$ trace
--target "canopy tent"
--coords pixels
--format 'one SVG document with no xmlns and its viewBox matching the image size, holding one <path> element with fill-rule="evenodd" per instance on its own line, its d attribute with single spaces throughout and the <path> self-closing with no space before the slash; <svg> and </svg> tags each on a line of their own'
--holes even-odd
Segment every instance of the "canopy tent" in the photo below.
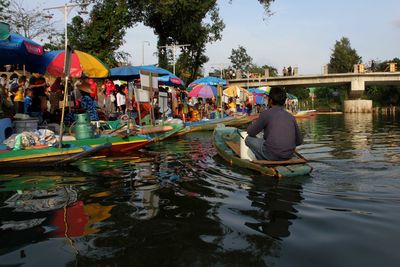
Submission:
<svg viewBox="0 0 400 267">
<path fill-rule="evenodd" d="M 249 96 L 252 94 L 247 91 L 247 90 L 241 87 L 234 85 L 227 87 L 224 91 L 223 89 L 223 94 L 229 97 L 234 97 Z"/>
<path fill-rule="evenodd" d="M 260 96 L 265 95 L 269 95 L 269 92 L 268 92 L 264 90 L 262 90 L 258 88 L 249 88 L 248 91 L 249 92 L 253 94 L 260 95 Z"/>
<path fill-rule="evenodd" d="M 254 95 L 254 98 L 253 103 L 261 105 L 266 104 L 266 100 L 265 96 L 268 96 L 269 94 L 269 92 L 262 90 L 258 88 L 249 88 L 248 91 Z"/>
<path fill-rule="evenodd" d="M 36 61 L 42 56 L 44 52 L 44 48 L 40 45 L 33 41 L 18 34 L 14 33 L 10 33 L 8 37 L 4 40 L 0 40 L 0 65 L 26 64 L 29 66 L 31 63 Z"/>
<path fill-rule="evenodd" d="M 271 89 L 272 88 L 268 86 L 265 86 L 257 88 L 264 91 L 269 95 L 269 93 Z"/>
</svg>

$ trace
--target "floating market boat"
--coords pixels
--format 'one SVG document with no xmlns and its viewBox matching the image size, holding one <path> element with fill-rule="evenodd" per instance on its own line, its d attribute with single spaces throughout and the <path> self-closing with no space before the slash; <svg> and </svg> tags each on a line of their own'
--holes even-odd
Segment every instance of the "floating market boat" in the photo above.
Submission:
<svg viewBox="0 0 400 267">
<path fill-rule="evenodd" d="M 242 115 L 240 116 L 232 116 L 219 119 L 211 119 L 189 122 L 185 122 L 185 126 L 182 130 L 177 133 L 178 136 L 186 134 L 191 132 L 202 131 L 211 131 L 215 129 L 218 124 L 222 124 L 226 126 L 240 126 L 246 124 L 250 122 L 254 119 L 256 118 L 256 116 L 252 116 Z"/>
<path fill-rule="evenodd" d="M 116 136 L 103 134 L 93 138 L 82 139 L 63 141 L 63 144 L 71 145 L 76 147 L 83 146 L 95 147 L 105 142 L 111 143 L 111 147 L 98 152 L 96 155 L 99 155 L 125 153 L 137 150 L 143 147 L 153 141 L 151 137 L 146 135 L 136 135 Z"/>
<path fill-rule="evenodd" d="M 221 125 L 215 128 L 213 135 L 213 143 L 218 153 L 221 157 L 232 165 L 253 170 L 261 173 L 266 176 L 283 177 L 291 177 L 305 175 L 309 174 L 312 170 L 312 167 L 307 164 L 307 160 L 298 153 L 297 152 L 292 159 L 285 161 L 249 160 L 240 158 L 240 142 L 241 138 L 240 131 L 234 127 L 225 127 Z"/>
<path fill-rule="evenodd" d="M 57 166 L 69 164 L 82 158 L 95 154 L 111 147 L 111 143 L 103 142 L 94 147 L 71 145 L 65 145 L 61 148 L 44 145 L 33 146 L 18 150 L 0 150 L 0 170 L 5 170 L 14 168 L 27 167 Z"/>
<path fill-rule="evenodd" d="M 317 115 L 316 110 L 306 110 L 302 111 L 299 111 L 293 114 L 294 117 L 297 118 L 307 118 Z"/>
<path fill-rule="evenodd" d="M 152 126 L 139 126 L 135 125 L 133 129 L 132 128 L 128 134 L 126 125 L 114 130 L 109 131 L 108 135 L 105 130 L 105 134 L 101 134 L 93 138 L 88 138 L 64 141 L 63 143 L 75 146 L 82 146 L 84 145 L 92 147 L 98 146 L 100 143 L 108 142 L 112 144 L 110 148 L 98 152 L 96 155 L 114 154 L 116 155 L 135 151 L 151 143 L 161 141 L 173 135 L 183 129 L 184 127 L 182 123 L 174 123 L 166 122 L 162 125 Z"/>
</svg>

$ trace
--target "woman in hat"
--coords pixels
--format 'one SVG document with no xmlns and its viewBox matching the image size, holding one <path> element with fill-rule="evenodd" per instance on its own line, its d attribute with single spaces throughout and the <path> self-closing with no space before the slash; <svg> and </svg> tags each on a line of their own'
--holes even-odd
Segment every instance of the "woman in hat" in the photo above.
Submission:
<svg viewBox="0 0 400 267">
<path fill-rule="evenodd" d="M 80 108 L 84 109 L 89 115 L 91 121 L 97 121 L 99 120 L 99 116 L 97 112 L 97 105 L 90 95 L 94 93 L 93 92 L 90 88 L 90 84 L 85 81 L 78 85 L 78 89 L 79 89 L 82 95 L 82 97 L 80 103 Z"/>
</svg>

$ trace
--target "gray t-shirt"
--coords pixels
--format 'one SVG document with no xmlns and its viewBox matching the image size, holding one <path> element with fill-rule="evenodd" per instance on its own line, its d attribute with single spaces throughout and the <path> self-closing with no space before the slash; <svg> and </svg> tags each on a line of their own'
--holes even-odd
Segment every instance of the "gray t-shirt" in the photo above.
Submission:
<svg viewBox="0 0 400 267">
<path fill-rule="evenodd" d="M 263 151 L 269 160 L 286 160 L 292 157 L 296 147 L 304 142 L 295 118 L 281 106 L 274 106 L 271 108 L 261 112 L 258 119 L 250 125 L 248 126 L 247 131 L 248 135 L 254 137 L 263 130 L 264 132 L 264 136 Z"/>
</svg>

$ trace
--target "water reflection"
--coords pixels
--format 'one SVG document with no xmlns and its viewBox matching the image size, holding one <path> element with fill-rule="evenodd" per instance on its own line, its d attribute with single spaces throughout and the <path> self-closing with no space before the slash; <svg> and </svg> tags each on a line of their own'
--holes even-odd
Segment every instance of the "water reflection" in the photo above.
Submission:
<svg viewBox="0 0 400 267">
<path fill-rule="evenodd" d="M 303 120 L 299 122 L 306 141 L 299 151 L 312 160 L 313 172 L 311 176 L 277 180 L 240 168 L 233 167 L 217 156 L 211 142 L 211 133 L 195 133 L 151 146 L 140 152 L 121 158 L 99 158 L 82 160 L 67 170 L 0 174 L 0 261 L 2 265 L 93 266 L 272 266 L 297 266 L 298 261 L 305 262 L 311 257 L 322 262 L 327 259 L 319 252 L 330 253 L 347 245 L 350 254 L 357 245 L 377 252 L 377 247 L 366 244 L 362 237 L 374 233 L 386 241 L 387 230 L 376 232 L 376 227 L 383 229 L 388 226 L 395 235 L 399 219 L 395 211 L 398 205 L 398 165 L 395 155 L 400 154 L 399 122 L 394 121 L 382 121 L 372 117 L 318 116 L 312 120 Z M 381 204 L 386 204 L 388 217 L 383 213 Z M 390 241 L 385 248 L 395 247 Z"/>
<path fill-rule="evenodd" d="M 258 222 L 246 222 L 246 225 L 251 228 L 268 236 L 279 239 L 287 237 L 290 235 L 289 227 L 297 217 L 297 211 L 294 207 L 295 205 L 300 203 L 303 199 L 301 195 L 302 191 L 302 186 L 300 183 L 296 184 L 285 184 L 277 182 L 271 182 L 266 187 L 265 182 L 261 183 L 254 183 L 254 189 L 250 190 L 249 191 L 248 199 L 251 200 L 251 206 L 257 209 L 253 216 Z"/>
</svg>

